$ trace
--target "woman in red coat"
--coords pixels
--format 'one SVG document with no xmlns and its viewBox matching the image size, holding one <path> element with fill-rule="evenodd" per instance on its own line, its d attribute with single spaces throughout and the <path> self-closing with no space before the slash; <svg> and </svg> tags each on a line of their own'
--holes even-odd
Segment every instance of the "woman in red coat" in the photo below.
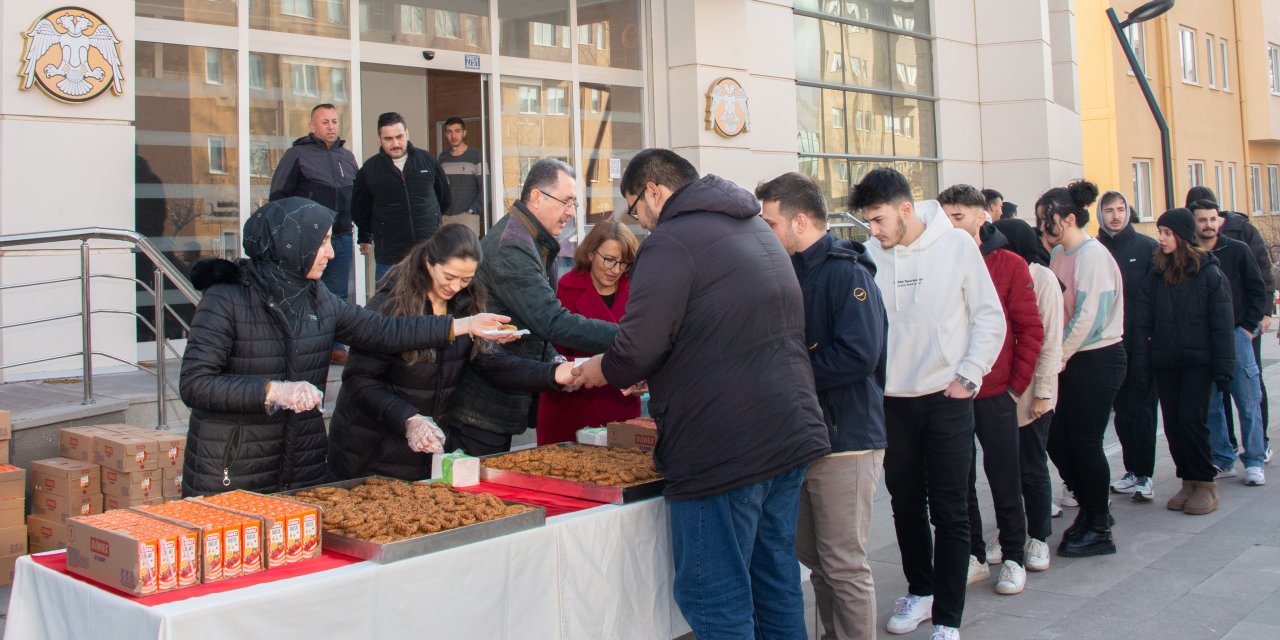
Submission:
<svg viewBox="0 0 1280 640">
<path fill-rule="evenodd" d="M 563 276 L 558 283 L 557 296 L 567 310 L 586 317 L 618 323 L 624 314 L 629 291 L 629 271 L 638 249 L 638 242 L 634 234 L 620 222 L 609 220 L 596 225 L 575 251 L 573 270 Z M 569 393 L 559 392 L 544 392 L 539 400 L 537 435 L 538 446 L 576 440 L 576 431 L 581 427 L 596 426 L 637 417 L 641 414 L 639 397 L 626 397 L 616 388 L 606 386 Z M 576 352 L 556 344 L 556 349 L 569 360 L 596 354 Z"/>
</svg>

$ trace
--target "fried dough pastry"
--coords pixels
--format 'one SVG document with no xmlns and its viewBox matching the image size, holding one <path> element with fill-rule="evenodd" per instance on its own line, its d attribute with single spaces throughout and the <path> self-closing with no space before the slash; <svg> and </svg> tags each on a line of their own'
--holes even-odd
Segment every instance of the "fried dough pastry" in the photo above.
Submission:
<svg viewBox="0 0 1280 640">
<path fill-rule="evenodd" d="M 548 446 L 514 452 L 484 459 L 482 463 L 486 467 L 536 475 L 610 486 L 619 486 L 660 479 L 654 465 L 652 453 L 643 450 L 577 445 L 565 446 Z"/>
</svg>

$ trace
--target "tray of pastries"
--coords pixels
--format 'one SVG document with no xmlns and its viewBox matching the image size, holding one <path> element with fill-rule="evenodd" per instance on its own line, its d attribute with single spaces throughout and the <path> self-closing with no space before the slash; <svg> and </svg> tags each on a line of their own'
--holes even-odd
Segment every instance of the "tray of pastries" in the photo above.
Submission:
<svg viewBox="0 0 1280 640">
<path fill-rule="evenodd" d="M 570 443 L 560 443 L 535 448 L 487 456 L 481 459 L 481 479 L 490 482 L 605 503 L 621 504 L 660 495 L 663 488 L 663 480 L 656 470 L 651 451 Z"/>
<path fill-rule="evenodd" d="M 291 499 L 314 505 L 320 508 L 324 544 L 327 549 L 378 563 L 388 563 L 542 526 L 545 521 L 545 508 L 500 499 L 492 494 L 477 494 L 457 491 L 441 483 L 419 482 L 413 483 L 377 476 L 350 480 L 284 492 Z"/>
</svg>

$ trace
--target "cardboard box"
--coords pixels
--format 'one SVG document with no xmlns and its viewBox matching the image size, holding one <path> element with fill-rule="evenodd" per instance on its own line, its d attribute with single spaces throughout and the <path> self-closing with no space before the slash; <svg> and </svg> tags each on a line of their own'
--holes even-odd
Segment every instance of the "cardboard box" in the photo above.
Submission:
<svg viewBox="0 0 1280 640">
<path fill-rule="evenodd" d="M 15 564 L 18 557 L 26 554 L 16 554 L 8 556 L 0 556 L 0 585 L 4 585 L 13 584 Z"/>
<path fill-rule="evenodd" d="M 27 520 L 27 534 L 28 546 L 32 549 L 39 547 L 46 550 L 66 548 L 67 527 L 65 523 L 37 516 L 30 516 Z"/>
<path fill-rule="evenodd" d="M 151 438 L 129 434 L 113 433 L 111 434 L 97 435 L 93 438 L 94 454 L 94 463 L 119 471 L 145 471 L 159 469 L 158 450 L 158 442 Z"/>
<path fill-rule="evenodd" d="M 268 568 L 318 557 L 322 554 L 321 541 L 321 526 L 319 509 L 312 505 L 280 497 L 263 495 L 241 490 L 236 490 L 192 500 L 244 516 L 261 519 L 263 544 Z"/>
<path fill-rule="evenodd" d="M 113 426 L 88 426 L 63 428 L 59 430 L 59 455 L 63 457 L 88 462 L 94 462 L 93 450 L 94 446 L 94 438 L 99 435 L 105 435 L 119 433 Z"/>
<path fill-rule="evenodd" d="M 165 498 L 182 498 L 182 488 L 183 470 L 180 468 L 166 468 L 162 469 L 162 486 L 161 495 Z"/>
<path fill-rule="evenodd" d="M 101 490 L 104 496 L 128 500 L 162 497 L 163 472 L 159 470 L 125 472 L 107 468 L 102 468 L 101 473 Z"/>
<path fill-rule="evenodd" d="M 25 510 L 25 498 L 9 498 L 0 500 L 0 528 L 16 526 L 17 523 L 22 521 Z"/>
<path fill-rule="evenodd" d="M 8 440 L 12 438 L 12 418 L 10 410 L 0 410 L 0 440 Z"/>
<path fill-rule="evenodd" d="M 183 585 L 179 579 L 184 561 L 190 569 L 195 567 L 195 550 L 199 532 L 160 521 L 132 511 L 122 511 L 117 513 L 70 519 L 68 523 L 67 567 L 69 571 L 134 595 L 146 595 L 194 584 L 198 580 L 189 580 Z"/>
<path fill-rule="evenodd" d="M 60 522 L 66 521 L 69 517 L 82 516 L 103 513 L 103 494 L 92 494 L 87 496 L 69 497 L 48 493 L 40 493 L 33 496 L 31 513 L 35 515 Z M 0 519 L 0 525 L 4 525 L 5 520 Z"/>
<path fill-rule="evenodd" d="M 21 499 L 25 497 L 26 493 L 26 470 L 12 465 L 5 464 L 0 466 L 0 500 Z"/>
<path fill-rule="evenodd" d="M 102 512 L 108 512 L 119 509 L 128 509 L 136 507 L 163 504 L 163 497 L 157 494 L 150 497 L 122 498 L 117 496 L 103 495 L 102 500 Z"/>
<path fill-rule="evenodd" d="M 27 552 L 27 526 L 13 527 L 0 528 L 0 555 L 25 555 Z"/>
<path fill-rule="evenodd" d="M 164 469 L 176 469 L 181 470 L 183 467 L 186 443 L 185 436 L 175 435 L 170 432 L 160 431 L 150 431 L 146 436 L 156 440 L 158 449 L 158 467 Z"/>
<path fill-rule="evenodd" d="M 28 548 L 28 552 L 32 555 L 36 554 L 62 550 L 65 549 L 65 545 L 58 547 L 48 547 L 41 545 L 37 545 L 33 543 L 29 543 Z"/>
<path fill-rule="evenodd" d="M 266 569 L 265 558 L 261 548 L 263 519 L 256 517 L 244 516 L 191 500 L 151 507 L 143 507 L 138 510 L 152 517 L 201 531 L 200 565 L 202 581 L 206 583 L 228 578 L 255 573 Z"/>
<path fill-rule="evenodd" d="M 655 423 L 650 420 L 642 419 L 634 419 L 630 421 L 610 423 L 607 427 L 607 442 L 609 447 L 632 448 L 647 450 L 651 450 L 657 445 L 658 433 Z"/>
<path fill-rule="evenodd" d="M 100 465 L 69 458 L 59 457 L 34 461 L 29 465 L 32 479 L 33 496 L 47 493 L 70 497 L 91 495 L 101 492 L 100 475 Z"/>
<path fill-rule="evenodd" d="M 11 440 L 7 439 L 3 440 L 0 440 L 0 464 L 9 464 L 10 462 Z"/>
</svg>

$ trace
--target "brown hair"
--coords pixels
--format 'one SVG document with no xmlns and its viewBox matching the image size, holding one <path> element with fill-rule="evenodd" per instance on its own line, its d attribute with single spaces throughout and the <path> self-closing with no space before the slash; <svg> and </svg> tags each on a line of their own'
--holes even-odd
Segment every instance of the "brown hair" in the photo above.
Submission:
<svg viewBox="0 0 1280 640">
<path fill-rule="evenodd" d="M 1176 245 L 1174 251 L 1169 255 L 1158 249 L 1154 257 L 1154 263 L 1163 273 L 1164 282 L 1168 285 L 1173 286 L 1180 284 L 1186 280 L 1190 274 L 1200 269 L 1205 254 L 1204 250 L 1174 234 Z"/>
<path fill-rule="evenodd" d="M 604 242 L 610 240 L 618 241 L 622 249 L 620 258 L 622 262 L 633 263 L 638 249 L 638 240 L 632 231 L 626 226 L 618 221 L 610 219 L 596 224 L 579 245 L 574 253 L 573 262 L 573 270 L 579 273 L 589 273 L 591 262 L 591 254 L 599 249 Z"/>
</svg>

